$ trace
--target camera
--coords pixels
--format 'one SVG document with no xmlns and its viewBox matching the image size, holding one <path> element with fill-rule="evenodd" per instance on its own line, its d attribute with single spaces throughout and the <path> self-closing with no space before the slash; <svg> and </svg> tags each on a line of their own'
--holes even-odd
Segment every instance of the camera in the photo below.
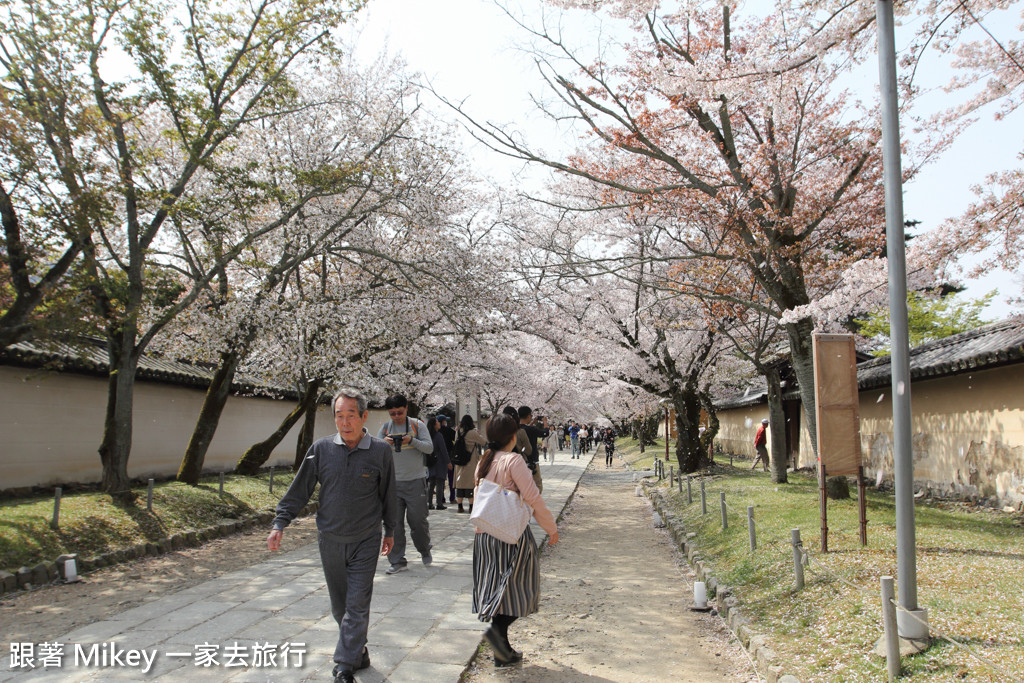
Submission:
<svg viewBox="0 0 1024 683">
<path fill-rule="evenodd" d="M 402 448 L 402 444 L 403 440 L 407 433 L 392 433 L 387 435 L 393 440 L 393 447 L 396 452 L 400 452 Z"/>
</svg>

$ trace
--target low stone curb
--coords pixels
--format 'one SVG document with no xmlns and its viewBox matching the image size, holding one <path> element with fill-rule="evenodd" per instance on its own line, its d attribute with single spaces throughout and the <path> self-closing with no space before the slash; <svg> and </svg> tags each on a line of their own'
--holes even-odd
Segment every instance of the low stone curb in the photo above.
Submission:
<svg viewBox="0 0 1024 683">
<path fill-rule="evenodd" d="M 200 546 L 209 541 L 252 529 L 258 524 L 268 524 L 274 520 L 275 512 L 264 511 L 239 519 L 224 519 L 219 523 L 200 529 L 185 530 L 160 539 L 113 550 L 91 558 L 80 558 L 75 554 L 63 554 L 53 561 L 41 562 L 32 567 L 22 567 L 15 572 L 0 571 L 0 596 L 36 589 L 49 584 L 63 582 L 65 578 L 65 563 L 71 559 L 75 559 L 78 576 L 103 568 L 188 548 Z M 319 503 L 311 502 L 301 511 L 300 516 L 315 514 Z"/>
<path fill-rule="evenodd" d="M 759 672 L 771 683 L 801 683 L 798 678 L 790 674 L 785 674 L 777 652 L 771 648 L 767 637 L 753 628 L 739 606 L 739 601 L 730 587 L 723 584 L 711 574 L 693 540 L 694 534 L 686 532 L 681 518 L 671 508 L 659 489 L 653 487 L 647 481 L 642 481 L 644 491 L 663 521 L 673 540 L 689 562 L 698 580 L 706 584 L 709 599 L 713 594 L 719 616 L 724 620 L 753 659 Z"/>
</svg>

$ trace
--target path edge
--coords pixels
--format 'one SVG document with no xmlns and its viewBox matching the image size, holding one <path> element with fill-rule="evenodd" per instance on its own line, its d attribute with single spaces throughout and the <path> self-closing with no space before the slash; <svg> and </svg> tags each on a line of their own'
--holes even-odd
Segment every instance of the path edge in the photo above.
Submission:
<svg viewBox="0 0 1024 683">
<path fill-rule="evenodd" d="M 757 670 L 769 683 L 802 683 L 795 675 L 785 673 L 786 666 L 780 662 L 778 652 L 772 648 L 767 636 L 752 627 L 749 618 L 744 615 L 738 599 L 731 588 L 722 583 L 711 573 L 692 538 L 688 538 L 681 518 L 671 508 L 660 490 L 647 481 L 641 478 L 642 489 L 663 521 L 667 530 L 699 580 L 706 584 L 709 597 L 713 594 L 719 616 L 727 625 L 751 656 Z"/>
</svg>

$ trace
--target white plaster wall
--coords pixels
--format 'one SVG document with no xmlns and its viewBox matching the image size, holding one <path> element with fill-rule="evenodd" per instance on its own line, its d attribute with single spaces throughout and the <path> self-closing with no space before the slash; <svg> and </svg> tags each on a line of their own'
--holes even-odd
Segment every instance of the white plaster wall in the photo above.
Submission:
<svg viewBox="0 0 1024 683">
<path fill-rule="evenodd" d="M 918 485 L 927 484 L 944 491 L 992 496 L 1014 505 L 1024 501 L 1024 364 L 935 379 L 914 381 L 911 388 L 914 476 Z M 891 479 L 893 475 L 891 391 L 887 388 L 859 392 L 859 404 L 862 457 L 867 478 Z M 718 412 L 720 431 L 716 441 L 728 452 L 751 455 L 754 428 L 767 413 L 767 406 L 755 406 Z M 800 467 L 816 466 L 805 420 L 801 422 Z"/>
<path fill-rule="evenodd" d="M 79 482 L 88 483 L 101 481 L 101 466 L 97 450 L 101 440 L 106 403 L 107 382 L 100 377 L 0 366 L 0 489 Z M 173 476 L 177 471 L 204 398 L 203 389 L 141 381 L 136 384 L 133 444 L 128 467 L 129 476 L 139 478 Z M 294 401 L 231 396 L 203 465 L 207 471 L 230 471 L 247 448 L 270 435 L 294 406 Z M 274 451 L 267 465 L 291 466 L 301 420 Z M 336 433 L 330 408 L 324 404 L 318 408 L 315 439 Z M 388 419 L 385 411 L 372 411 L 366 427 L 373 433 Z"/>
</svg>

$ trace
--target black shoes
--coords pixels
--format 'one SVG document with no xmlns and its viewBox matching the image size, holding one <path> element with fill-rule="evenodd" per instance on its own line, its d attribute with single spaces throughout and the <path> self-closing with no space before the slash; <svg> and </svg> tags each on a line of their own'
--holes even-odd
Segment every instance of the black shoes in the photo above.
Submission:
<svg viewBox="0 0 1024 683">
<path fill-rule="evenodd" d="M 334 681 L 337 683 L 355 683 L 354 672 L 348 669 L 342 670 L 340 664 L 336 664 L 333 669 Z M 371 665 L 368 649 L 364 646 L 360 663 L 356 668 L 356 670 L 368 669 Z"/>
<path fill-rule="evenodd" d="M 495 666 L 502 667 L 511 665 L 522 660 L 522 653 L 513 649 L 507 640 L 501 637 L 493 628 L 489 628 L 484 634 L 493 651 Z"/>
</svg>

